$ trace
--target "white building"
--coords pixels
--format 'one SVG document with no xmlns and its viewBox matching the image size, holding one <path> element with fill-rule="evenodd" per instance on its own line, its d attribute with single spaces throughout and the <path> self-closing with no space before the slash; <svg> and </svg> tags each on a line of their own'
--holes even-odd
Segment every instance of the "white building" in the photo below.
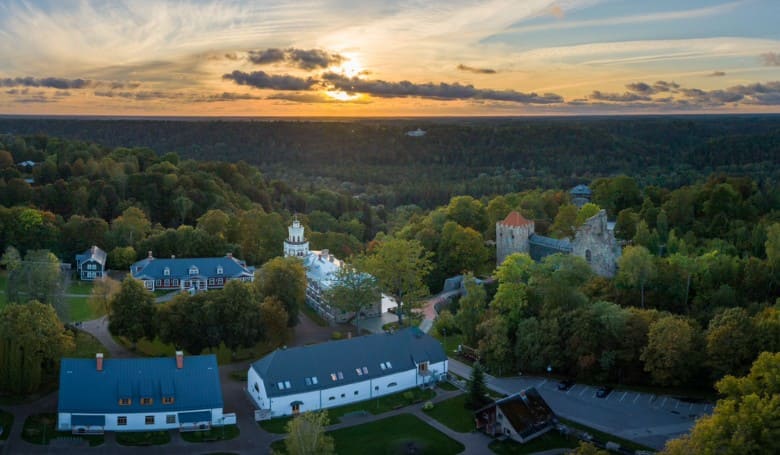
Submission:
<svg viewBox="0 0 780 455">
<path fill-rule="evenodd" d="M 383 333 L 308 346 L 277 350 L 252 364 L 247 374 L 247 390 L 258 408 L 257 419 L 264 419 L 345 405 L 417 387 L 430 385 L 444 378 L 448 370 L 447 357 L 439 341 L 413 327 L 391 333 Z"/>
<path fill-rule="evenodd" d="M 345 312 L 331 306 L 325 298 L 324 292 L 336 283 L 336 272 L 345 264 L 326 250 L 318 251 L 309 249 L 309 243 L 304 236 L 304 228 L 296 218 L 288 228 L 288 237 L 284 242 L 284 257 L 297 257 L 302 259 L 306 271 L 307 279 L 306 302 L 322 316 L 332 322 L 344 323 L 355 317 L 354 312 Z M 395 307 L 396 303 L 390 297 L 383 294 L 381 300 L 361 312 L 360 318 L 379 316 L 390 308 Z"/>
<path fill-rule="evenodd" d="M 145 431 L 178 429 L 182 431 L 206 430 L 212 427 L 236 423 L 235 414 L 224 414 L 222 394 L 217 364 L 215 355 L 191 356 L 185 358 L 181 352 L 177 352 L 176 358 L 103 359 L 103 355 L 99 352 L 94 359 L 82 359 L 64 358 L 61 362 L 57 430 L 82 434 L 109 431 Z"/>
</svg>

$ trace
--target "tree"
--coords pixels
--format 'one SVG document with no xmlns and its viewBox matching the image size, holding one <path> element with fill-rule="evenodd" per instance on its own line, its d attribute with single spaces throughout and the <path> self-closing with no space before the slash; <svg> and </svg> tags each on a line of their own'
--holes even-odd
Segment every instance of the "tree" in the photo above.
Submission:
<svg viewBox="0 0 780 455">
<path fill-rule="evenodd" d="M 640 358 L 645 364 L 644 368 L 646 372 L 650 373 L 654 383 L 661 385 L 679 385 L 687 383 L 691 378 L 695 377 L 701 358 L 701 342 L 698 328 L 690 321 L 684 318 L 670 315 L 660 319 L 650 326 L 647 345 L 643 351 Z"/>
<path fill-rule="evenodd" d="M 780 411 L 780 353 L 763 352 L 753 364 L 748 375 L 744 377 L 727 376 L 716 384 L 716 388 L 724 397 L 718 401 L 711 415 L 706 415 L 698 419 L 690 434 L 668 442 L 662 454 L 671 455 L 704 454 L 724 454 L 731 455 L 780 453 L 780 430 L 777 424 Z"/>
<path fill-rule="evenodd" d="M 52 372 L 55 362 L 66 352 L 74 348 L 73 339 L 65 329 L 51 306 L 33 300 L 26 304 L 8 305 L 0 309 L 0 391 L 15 394 L 27 394 L 35 391 L 40 387 L 44 373 Z"/>
<path fill-rule="evenodd" d="M 486 210 L 483 204 L 478 200 L 470 196 L 456 196 L 451 199 L 447 209 L 447 217 L 463 227 L 471 228 L 478 232 L 482 232 L 486 229 L 488 220 Z"/>
<path fill-rule="evenodd" d="M 399 324 L 403 326 L 403 314 L 405 310 L 413 308 L 423 296 L 429 292 L 424 280 L 428 273 L 432 270 L 431 253 L 427 252 L 418 241 L 389 238 L 378 245 L 371 254 L 361 257 L 356 262 L 359 268 L 366 271 L 376 277 L 381 290 L 395 299 L 398 305 Z"/>
<path fill-rule="evenodd" d="M 108 255 L 108 262 L 113 270 L 129 270 L 130 266 L 136 261 L 136 251 L 131 245 L 126 247 L 118 247 L 111 250 Z"/>
<path fill-rule="evenodd" d="M 684 307 L 688 313 L 690 312 L 688 303 L 689 299 L 692 278 L 698 269 L 698 264 L 695 258 L 678 253 L 674 253 L 668 259 L 669 263 L 675 266 L 683 272 L 682 278 L 685 280 L 685 284 Z"/>
<path fill-rule="evenodd" d="M 468 271 L 473 272 L 480 272 L 486 262 L 488 254 L 483 237 L 479 232 L 469 227 L 465 228 L 450 220 L 444 226 L 442 230 L 438 249 L 437 266 L 442 269 L 446 276 L 450 276 Z"/>
<path fill-rule="evenodd" d="M 577 224 L 577 216 L 578 210 L 576 206 L 569 204 L 560 207 L 555 217 L 553 224 L 550 229 L 553 235 L 560 238 L 573 238 L 575 233 L 575 228 Z"/>
<path fill-rule="evenodd" d="M 203 350 L 214 346 L 214 336 L 209 336 L 209 331 L 215 328 L 210 320 L 209 309 L 210 301 L 207 293 L 193 295 L 179 294 L 170 301 L 160 306 L 157 312 L 158 332 L 160 339 L 165 343 L 169 343 L 192 354 L 200 354 Z"/>
<path fill-rule="evenodd" d="M 570 455 L 610 455 L 611 452 L 607 450 L 603 450 L 588 442 L 581 441 L 577 447 L 574 451 L 566 452 Z"/>
<path fill-rule="evenodd" d="M 467 406 L 474 410 L 481 408 L 489 401 L 488 394 L 488 390 L 485 381 L 484 370 L 480 363 L 476 362 L 472 367 L 470 377 L 468 381 L 468 388 L 466 400 Z"/>
<path fill-rule="evenodd" d="M 92 309 L 95 314 L 103 314 L 108 315 L 110 311 L 110 305 L 113 298 L 119 291 L 121 284 L 105 274 L 102 278 L 95 280 L 88 300 L 88 304 Z"/>
<path fill-rule="evenodd" d="M 641 308 L 645 309 L 645 286 L 656 274 L 655 264 L 652 256 L 647 249 L 641 246 L 635 246 L 631 247 L 627 247 L 618 261 L 619 272 L 617 277 L 618 283 L 622 283 L 630 287 L 639 288 L 641 297 Z"/>
<path fill-rule="evenodd" d="M 325 428 L 329 423 L 329 419 L 326 411 L 318 412 L 307 412 L 300 415 L 289 421 L 285 428 L 288 434 L 285 443 L 286 452 L 290 455 L 330 455 L 334 454 L 334 442 L 332 437 L 325 434 Z"/>
<path fill-rule="evenodd" d="M 111 226 L 111 235 L 113 238 L 116 246 L 133 246 L 138 242 L 146 238 L 151 228 L 151 223 L 144 212 L 140 209 L 136 207 L 129 207 L 123 211 L 121 215 L 112 221 Z"/>
<path fill-rule="evenodd" d="M 260 307 L 261 319 L 265 334 L 266 339 L 274 346 L 280 346 L 285 344 L 288 336 L 289 330 L 287 325 L 288 315 L 282 303 L 274 297 L 266 297 Z"/>
<path fill-rule="evenodd" d="M 488 368 L 501 374 L 502 371 L 512 371 L 513 365 L 512 352 L 513 342 L 510 336 L 509 324 L 505 318 L 499 315 L 490 315 L 476 327 L 480 337 L 478 347 L 480 354 L 482 360 Z"/>
<path fill-rule="evenodd" d="M 256 289 L 252 284 L 231 280 L 219 291 L 214 291 L 212 302 L 215 318 L 221 332 L 220 340 L 234 352 L 239 348 L 252 346 L 261 340 L 264 336 L 260 305 Z"/>
<path fill-rule="evenodd" d="M 153 294 L 148 291 L 140 281 L 128 276 L 123 281 L 118 292 L 110 302 L 109 329 L 113 335 L 125 337 L 131 341 L 135 347 L 137 341 L 145 337 L 153 340 L 155 333 L 155 320 L 156 314 Z"/>
<path fill-rule="evenodd" d="M 197 220 L 197 228 L 203 230 L 211 235 L 224 239 L 226 236 L 230 220 L 230 218 L 224 211 L 217 209 L 210 209 Z"/>
<path fill-rule="evenodd" d="M 776 304 L 775 306 L 764 309 L 754 316 L 754 324 L 756 328 L 756 343 L 762 350 L 770 352 L 780 352 L 780 305 Z"/>
<path fill-rule="evenodd" d="M 460 331 L 464 336 L 464 344 L 471 346 L 475 346 L 478 340 L 477 327 L 482 320 L 486 310 L 486 303 L 487 295 L 483 286 L 477 283 L 473 275 L 467 274 L 464 278 L 464 286 L 467 293 L 460 299 L 458 311 L 455 316 L 456 323 Z"/>
<path fill-rule="evenodd" d="M 63 294 L 64 286 L 58 258 L 48 250 L 29 250 L 22 261 L 18 260 L 18 251 L 9 247 L 3 257 L 3 262 L 9 270 L 8 281 L 7 297 L 10 302 L 22 303 L 31 300 L 35 300 L 53 305 L 61 314 L 65 312 Z"/>
<path fill-rule="evenodd" d="M 575 224 L 577 227 L 581 226 L 589 219 L 594 216 L 598 214 L 600 210 L 601 210 L 599 206 L 593 203 L 587 203 L 578 209 Z"/>
<path fill-rule="evenodd" d="M 355 314 L 355 323 L 358 335 L 360 335 L 360 313 L 376 304 L 380 304 L 381 295 L 376 278 L 369 274 L 359 271 L 348 264 L 342 264 L 331 278 L 333 282 L 332 286 L 325 290 L 326 301 L 332 306 L 344 312 Z"/>
<path fill-rule="evenodd" d="M 726 374 L 732 374 L 741 375 L 746 373 L 759 352 L 756 345 L 756 330 L 753 320 L 743 308 L 729 308 L 720 312 L 710 321 L 706 336 L 706 349 L 710 365 L 718 378 Z"/>
<path fill-rule="evenodd" d="M 256 275 L 256 284 L 259 294 L 262 298 L 273 297 L 283 304 L 288 316 L 287 326 L 291 327 L 297 324 L 299 311 L 305 303 L 305 296 L 307 281 L 305 270 L 300 260 L 294 257 L 281 258 L 277 257 L 265 263 Z"/>
</svg>

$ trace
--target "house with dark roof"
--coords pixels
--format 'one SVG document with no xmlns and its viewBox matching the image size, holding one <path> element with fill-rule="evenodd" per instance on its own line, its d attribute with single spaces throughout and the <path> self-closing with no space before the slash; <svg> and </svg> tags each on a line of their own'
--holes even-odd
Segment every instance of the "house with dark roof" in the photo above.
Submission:
<svg viewBox="0 0 780 455">
<path fill-rule="evenodd" d="M 448 359 L 440 343 L 415 327 L 388 333 L 383 333 L 307 346 L 277 350 L 250 365 L 247 377 L 247 391 L 257 407 L 256 419 L 261 420 L 349 404 L 413 388 L 432 385 L 446 376 L 448 369 Z"/>
<path fill-rule="evenodd" d="M 238 280 L 248 282 L 254 281 L 254 267 L 247 266 L 245 262 L 233 257 L 230 252 L 225 257 L 205 258 L 181 258 L 159 259 L 154 257 L 150 250 L 148 256 L 144 259 L 133 264 L 130 269 L 131 275 L 135 278 L 143 282 L 145 287 L 151 291 L 160 290 L 189 290 L 202 291 L 214 289 L 221 289 L 230 280 Z"/>
<path fill-rule="evenodd" d="M 80 280 L 89 281 L 102 278 L 105 273 L 106 260 L 107 256 L 106 252 L 96 246 L 93 246 L 81 254 L 76 255 L 76 261 L 77 271 Z"/>
<path fill-rule="evenodd" d="M 474 412 L 477 429 L 493 437 L 508 437 L 520 443 L 524 443 L 545 433 L 555 427 L 557 421 L 556 416 L 535 388 L 530 388 L 494 402 Z"/>
<path fill-rule="evenodd" d="M 57 430 L 78 433 L 101 433 L 105 431 L 142 431 L 178 429 L 182 431 L 206 430 L 212 427 L 235 423 L 235 414 L 224 414 L 222 392 L 216 359 L 215 355 L 192 356 L 184 357 L 182 352 L 177 352 L 176 357 L 159 358 L 105 359 L 99 352 L 94 359 L 62 358 L 60 370 Z"/>
</svg>

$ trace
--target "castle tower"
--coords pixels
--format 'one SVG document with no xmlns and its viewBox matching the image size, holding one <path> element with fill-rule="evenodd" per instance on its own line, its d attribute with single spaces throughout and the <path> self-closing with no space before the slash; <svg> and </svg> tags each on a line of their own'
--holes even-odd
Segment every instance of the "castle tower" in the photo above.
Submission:
<svg viewBox="0 0 780 455">
<path fill-rule="evenodd" d="M 616 239 L 613 231 L 609 230 L 606 211 L 602 209 L 595 215 L 587 220 L 577 231 L 572 244 L 572 254 L 583 258 L 589 263 L 594 273 L 606 277 L 613 277 L 617 270 L 617 263 L 622 253 L 622 249 Z"/>
<path fill-rule="evenodd" d="M 287 257 L 293 256 L 298 257 L 306 257 L 309 253 L 309 243 L 304 236 L 304 228 L 295 216 L 293 222 L 288 228 L 288 237 L 284 242 L 284 256 Z"/>
<path fill-rule="evenodd" d="M 507 256 L 513 253 L 529 253 L 529 237 L 534 234 L 535 226 L 534 222 L 526 219 L 517 211 L 511 211 L 504 220 L 496 223 L 496 252 L 497 266 L 504 262 Z"/>
</svg>

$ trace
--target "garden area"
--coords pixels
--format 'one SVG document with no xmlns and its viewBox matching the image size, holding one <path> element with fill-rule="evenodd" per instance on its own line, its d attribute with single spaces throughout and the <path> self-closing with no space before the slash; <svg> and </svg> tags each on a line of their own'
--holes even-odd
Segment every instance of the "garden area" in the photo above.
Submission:
<svg viewBox="0 0 780 455">
<path fill-rule="evenodd" d="M 184 441 L 196 443 L 214 442 L 233 439 L 239 436 L 240 431 L 237 425 L 225 425 L 225 426 L 209 428 L 209 430 L 203 431 L 183 432 L 179 434 Z"/>
<path fill-rule="evenodd" d="M 120 432 L 116 433 L 116 440 L 118 444 L 126 446 L 140 446 L 163 445 L 169 443 L 171 439 L 170 435 L 168 431 L 150 431 L 146 432 Z"/>
<path fill-rule="evenodd" d="M 91 447 L 103 444 L 104 438 L 103 434 L 97 435 L 75 435 L 70 432 L 61 432 L 56 430 L 57 418 L 57 413 L 43 413 L 30 416 L 25 420 L 22 431 L 22 439 L 29 443 L 40 445 L 47 445 L 54 439 L 64 438 L 67 439 L 81 439 L 87 441 Z"/>
<path fill-rule="evenodd" d="M 386 454 L 390 455 L 412 453 L 430 455 L 448 455 L 462 452 L 466 447 L 430 426 L 411 414 L 402 414 L 377 421 L 338 430 L 326 433 L 334 438 L 335 452 L 340 455 L 361 454 Z M 286 454 L 284 441 L 278 441 L 271 445 L 275 453 Z"/>
<path fill-rule="evenodd" d="M 339 423 L 342 417 L 348 414 L 364 413 L 371 414 L 379 414 L 431 399 L 435 396 L 435 392 L 430 389 L 418 389 L 416 388 L 405 391 L 368 400 L 332 408 L 326 410 L 330 419 L 331 424 Z M 287 433 L 285 428 L 291 417 L 283 417 L 259 422 L 259 425 L 268 432 L 280 434 Z"/>
</svg>

